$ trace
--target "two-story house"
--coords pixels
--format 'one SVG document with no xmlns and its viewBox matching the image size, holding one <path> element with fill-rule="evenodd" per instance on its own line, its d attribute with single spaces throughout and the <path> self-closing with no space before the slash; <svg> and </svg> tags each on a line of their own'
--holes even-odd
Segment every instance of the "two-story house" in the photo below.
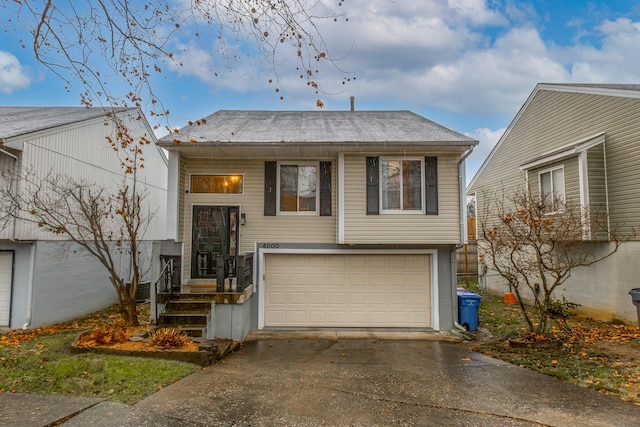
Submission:
<svg viewBox="0 0 640 427">
<path fill-rule="evenodd" d="M 232 338 L 244 339 L 249 330 L 303 328 L 391 328 L 407 330 L 451 330 L 457 315 L 455 250 L 466 239 L 464 160 L 478 142 L 409 111 L 220 111 L 160 139 L 160 145 L 169 151 L 168 237 L 182 243 L 181 278 L 182 291 L 234 291 L 234 256 L 253 253 L 253 283 L 250 294 L 228 314 L 215 313 L 219 321 L 232 324 Z"/>
<path fill-rule="evenodd" d="M 636 145 L 640 139 L 640 85 L 622 84 L 542 84 L 537 85 L 469 185 L 468 193 L 476 197 L 477 212 L 483 212 L 488 204 L 491 191 L 500 190 L 507 197 L 519 188 L 529 185 L 533 193 L 556 197 L 582 207 L 585 212 L 599 212 L 607 215 L 608 223 L 602 233 L 595 233 L 583 217 L 583 239 L 593 242 L 589 249 L 595 254 L 604 254 L 613 247 L 609 236 L 617 235 L 624 239 L 632 237 L 631 241 L 623 244 L 615 254 L 593 265 L 574 269 L 569 278 L 557 292 L 556 298 L 565 297 L 568 301 L 579 304 L 582 312 L 598 319 L 636 322 L 636 310 L 628 293 L 630 289 L 639 287 L 636 279 L 640 273 L 638 261 L 639 241 L 633 231 L 640 223 L 638 196 L 640 188 L 640 157 Z M 509 289 L 497 273 L 490 268 L 484 278 L 489 290 L 505 292 Z M 553 209 L 549 209 L 548 218 L 553 219 Z"/>
<path fill-rule="evenodd" d="M 149 254 L 147 266 L 151 265 L 152 241 L 164 239 L 164 234 L 167 175 L 167 160 L 165 154 L 156 144 L 154 133 L 139 109 L 119 109 L 108 112 L 101 108 L 67 107 L 0 107 L 0 179 L 0 183 L 14 193 L 24 192 L 29 186 L 23 179 L 25 170 L 42 180 L 47 176 L 60 176 L 111 190 L 119 189 L 126 179 L 132 186 L 134 179 L 139 193 L 145 191 L 147 195 L 145 201 L 153 215 L 148 229 L 141 240 L 141 247 Z M 117 294 L 110 282 L 106 269 L 97 261 L 69 242 L 64 234 L 54 234 L 37 227 L 27 221 L 9 220 L 0 231 L 0 325 L 14 329 L 35 327 L 71 319 L 104 308 L 117 301 Z M 117 141 L 121 125 L 125 125 L 133 142 L 137 145 L 145 167 L 126 177 L 122 167 L 123 157 L 114 151 L 108 140 Z M 122 277 L 129 277 L 129 263 L 126 255 L 119 260 Z M 142 139 L 150 144 L 139 145 Z M 0 212 L 4 218 L 7 212 Z"/>
</svg>

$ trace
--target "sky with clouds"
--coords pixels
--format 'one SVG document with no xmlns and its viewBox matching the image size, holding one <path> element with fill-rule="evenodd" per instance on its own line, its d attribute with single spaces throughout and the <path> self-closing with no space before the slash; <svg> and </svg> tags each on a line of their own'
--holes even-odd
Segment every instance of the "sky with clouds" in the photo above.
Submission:
<svg viewBox="0 0 640 427">
<path fill-rule="evenodd" d="M 357 110 L 408 109 L 481 142 L 467 161 L 467 180 L 471 179 L 537 83 L 640 83 L 640 0 L 589 1 L 541 0 L 321 0 L 327 11 L 336 10 L 340 18 L 317 22 L 324 41 L 338 68 L 356 77 L 344 85 L 342 74 L 330 67 L 321 69 L 319 78 L 323 91 L 319 96 L 310 91 L 293 62 L 283 57 L 277 65 L 280 92 L 276 93 L 263 64 L 249 49 L 210 41 L 208 45 L 184 37 L 176 39 L 174 47 L 181 68 L 169 63 L 156 85 L 177 127 L 222 109 L 316 109 L 316 99 L 321 98 L 325 110 L 349 109 L 349 97 L 354 95 Z M 31 50 L 22 47 L 25 34 L 4 31 L 0 36 L 0 105 L 79 106 L 80 86 L 67 91 L 60 79 L 37 63 Z M 222 59 L 206 54 L 212 49 L 236 50 Z"/>
</svg>

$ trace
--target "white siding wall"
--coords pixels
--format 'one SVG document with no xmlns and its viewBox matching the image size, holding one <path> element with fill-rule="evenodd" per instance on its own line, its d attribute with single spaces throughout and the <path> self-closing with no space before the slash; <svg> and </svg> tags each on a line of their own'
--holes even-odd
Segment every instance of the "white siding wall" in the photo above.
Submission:
<svg viewBox="0 0 640 427">
<path fill-rule="evenodd" d="M 4 153 L 0 153 L 0 187 L 1 185 L 4 189 L 12 184 L 4 180 L 3 174 L 12 170 L 16 165 L 17 161 L 13 158 L 9 156 Z M 10 221 L 5 227 L 0 226 L 0 240 L 13 238 L 13 226 Z"/>
<path fill-rule="evenodd" d="M 114 138 L 115 129 L 106 119 L 96 119 L 58 128 L 53 131 L 41 132 L 25 140 L 23 147 L 22 160 L 23 167 L 32 169 L 42 176 L 52 172 L 109 188 L 116 189 L 122 185 L 124 174 L 119 157 L 106 140 L 107 135 Z M 167 167 L 157 147 L 153 144 L 139 147 L 143 150 L 144 168 L 137 170 L 137 190 L 146 189 L 147 193 L 146 202 L 155 211 L 151 226 L 144 239 L 165 239 L 166 211 Z M 55 237 L 29 224 L 21 224 L 16 230 L 16 237 L 20 239 L 51 239 Z M 141 121 L 127 120 L 133 134 L 149 136 L 147 128 L 143 126 Z M 127 179 L 131 186 L 132 180 L 130 175 Z"/>
</svg>

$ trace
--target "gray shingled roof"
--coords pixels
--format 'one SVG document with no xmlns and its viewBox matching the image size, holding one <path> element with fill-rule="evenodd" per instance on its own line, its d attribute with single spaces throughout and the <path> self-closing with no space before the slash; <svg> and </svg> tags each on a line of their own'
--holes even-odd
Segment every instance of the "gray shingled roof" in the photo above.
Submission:
<svg viewBox="0 0 640 427">
<path fill-rule="evenodd" d="M 0 107 L 0 139 L 5 139 L 28 134 L 34 132 L 53 128 L 94 118 L 105 116 L 105 109 L 98 107 L 89 108 L 81 107 Z M 119 111 L 124 109 L 114 110 L 112 111 Z"/>
<path fill-rule="evenodd" d="M 409 111 L 239 111 L 221 110 L 205 118 L 204 123 L 184 127 L 177 132 L 166 136 L 160 140 L 160 145 L 173 147 L 176 140 L 183 143 L 196 142 L 200 145 L 223 143 L 235 143 L 239 145 L 261 143 L 332 143 L 336 144 L 353 142 L 370 143 L 426 144 L 431 143 L 458 145 L 476 145 L 477 141 Z"/>
</svg>

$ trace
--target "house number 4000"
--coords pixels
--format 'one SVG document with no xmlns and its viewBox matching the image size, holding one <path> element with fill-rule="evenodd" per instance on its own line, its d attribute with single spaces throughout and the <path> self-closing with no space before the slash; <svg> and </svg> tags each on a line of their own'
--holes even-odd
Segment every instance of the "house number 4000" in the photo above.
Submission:
<svg viewBox="0 0 640 427">
<path fill-rule="evenodd" d="M 273 249 L 279 248 L 279 244 L 277 243 L 263 243 L 262 246 L 262 248 Z"/>
</svg>

